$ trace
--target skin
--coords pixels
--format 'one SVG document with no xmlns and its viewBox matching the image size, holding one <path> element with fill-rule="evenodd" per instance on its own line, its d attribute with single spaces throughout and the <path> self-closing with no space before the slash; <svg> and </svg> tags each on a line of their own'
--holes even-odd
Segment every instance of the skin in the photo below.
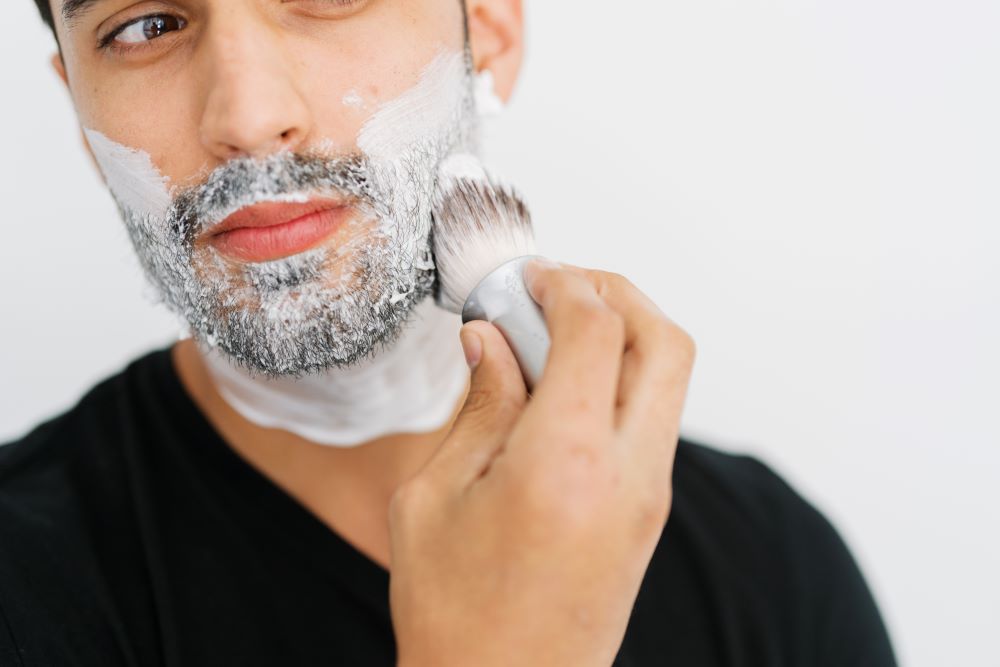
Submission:
<svg viewBox="0 0 1000 667">
<path fill-rule="evenodd" d="M 61 52 L 51 62 L 68 87 L 82 127 L 95 129 L 119 143 L 146 151 L 157 168 L 175 184 L 192 183 L 199 174 L 239 155 L 263 156 L 281 149 L 304 151 L 322 141 L 332 142 L 335 151 L 352 151 L 361 126 L 380 102 L 393 99 L 416 83 L 422 68 L 442 48 L 458 52 L 464 44 L 461 9 L 456 0 L 361 0 L 347 9 L 326 0 L 301 0 L 297 2 L 211 0 L 161 1 L 102 0 L 69 25 L 63 20 L 57 0 L 51 0 Z M 177 343 L 172 352 L 181 380 L 210 422 L 236 451 L 377 563 L 389 568 L 387 509 L 392 492 L 420 467 L 448 431 L 393 435 L 350 450 L 321 446 L 284 431 L 261 428 L 236 413 L 219 395 L 193 342 Z M 475 67 L 493 71 L 498 95 L 507 100 L 514 88 L 522 57 L 522 14 L 519 0 L 477 0 L 467 4 Z M 160 12 L 185 18 L 188 27 L 152 40 L 131 51 L 97 50 L 97 40 L 131 19 Z M 136 91 L 169 90 L 169 105 L 160 96 Z M 361 97 L 363 105 L 343 103 L 352 92 Z"/>
<path fill-rule="evenodd" d="M 695 355 L 694 341 L 622 275 L 570 266 L 546 267 L 530 262 L 524 276 L 534 299 L 541 305 L 553 340 L 547 364 L 529 402 L 514 356 L 497 329 L 485 322 L 471 322 L 462 329 L 463 347 L 475 366 L 466 403 L 450 433 L 421 471 L 394 493 L 389 513 L 393 567 L 389 596 L 402 665 L 611 665 L 619 648 L 643 577 L 666 522 L 672 499 L 672 472 L 681 415 Z"/>
<path fill-rule="evenodd" d="M 473 369 L 467 395 L 455 405 L 455 420 L 433 434 L 395 434 L 347 450 L 322 446 L 283 431 L 261 428 L 241 418 L 218 394 L 192 342 L 176 343 L 171 354 L 183 384 L 204 414 L 233 449 L 366 555 L 391 571 L 390 600 L 401 665 L 609 665 L 619 647 L 642 579 L 670 510 L 672 461 L 695 350 L 692 340 L 623 276 L 576 267 L 532 265 L 528 286 L 544 311 L 553 339 L 549 363 L 529 402 L 510 348 L 492 325 L 476 321 L 462 328 L 462 342 Z M 347 152 L 372 109 L 415 84 L 421 68 L 441 48 L 462 48 L 461 9 L 454 0 L 362 0 L 348 8 L 327 0 L 182 0 L 164 1 L 102 0 L 70 26 L 55 6 L 61 51 L 52 61 L 68 86 L 82 125 L 142 151 L 177 185 L 236 156 L 305 150 L 324 138 Z M 467 0 L 475 66 L 492 70 L 500 97 L 509 98 L 520 68 L 523 33 L 520 0 Z M 152 12 L 180 15 L 188 25 L 132 52 L 99 51 L 94 45 L 110 26 Z M 362 96 L 363 107 L 342 102 L 352 91 Z"/>
</svg>

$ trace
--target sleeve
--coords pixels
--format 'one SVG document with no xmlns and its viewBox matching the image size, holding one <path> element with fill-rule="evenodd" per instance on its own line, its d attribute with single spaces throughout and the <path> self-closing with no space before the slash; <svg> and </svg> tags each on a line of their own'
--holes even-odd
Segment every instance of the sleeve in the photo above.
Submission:
<svg viewBox="0 0 1000 667">
<path fill-rule="evenodd" d="M 814 645 L 801 647 L 802 653 L 815 655 L 814 664 L 830 667 L 896 667 L 897 663 L 888 633 L 874 598 L 856 561 L 843 539 L 825 516 L 765 465 L 760 464 L 775 481 L 783 520 L 783 529 L 788 571 L 796 591 L 800 619 L 811 631 L 802 634 Z"/>
</svg>

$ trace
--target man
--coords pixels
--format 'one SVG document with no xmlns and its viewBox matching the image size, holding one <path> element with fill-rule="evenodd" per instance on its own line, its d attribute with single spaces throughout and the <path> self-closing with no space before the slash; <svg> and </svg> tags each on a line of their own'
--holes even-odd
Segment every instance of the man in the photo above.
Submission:
<svg viewBox="0 0 1000 667">
<path fill-rule="evenodd" d="M 435 273 L 429 240 L 436 167 L 450 153 L 475 150 L 477 110 L 511 94 L 521 61 L 522 21 L 519 0 L 55 0 L 39 3 L 60 44 L 53 64 L 68 86 L 90 149 L 117 204 L 140 259 L 165 304 L 184 317 L 193 337 L 140 359 L 93 389 L 73 408 L 0 452 L 0 665 L 19 665 L 885 665 L 895 663 L 883 624 L 854 561 L 830 525 L 761 463 L 680 441 L 677 431 L 694 355 L 692 340 L 622 276 L 549 263 L 531 264 L 525 278 L 553 336 L 548 365 L 530 399 L 506 341 L 491 324 L 465 325 L 433 304 Z"/>
</svg>

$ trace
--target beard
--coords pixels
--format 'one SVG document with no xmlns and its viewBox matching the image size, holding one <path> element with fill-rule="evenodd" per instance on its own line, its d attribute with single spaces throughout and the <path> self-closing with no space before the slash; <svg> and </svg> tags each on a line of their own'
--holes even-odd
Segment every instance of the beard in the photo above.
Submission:
<svg viewBox="0 0 1000 667">
<path fill-rule="evenodd" d="M 183 318 L 197 341 L 222 351 L 246 370 L 272 375 L 297 375 L 353 365 L 394 343 L 416 305 L 434 291 L 436 275 L 431 249 L 431 209 L 438 165 L 451 151 L 470 148 L 476 127 L 468 65 L 461 69 L 462 81 L 453 83 L 460 92 L 444 123 L 387 157 L 383 140 L 373 154 L 325 155 L 320 151 L 299 153 L 281 152 L 262 158 L 234 158 L 215 169 L 200 183 L 171 193 L 169 206 L 162 215 L 141 210 L 111 189 L 141 264 L 163 303 Z M 304 201 L 317 197 L 332 197 L 349 206 L 352 214 L 334 233 L 314 248 L 289 257 L 265 262 L 240 262 L 221 254 L 207 241 L 209 229 L 242 207 L 265 201 Z"/>
<path fill-rule="evenodd" d="M 175 196 L 165 219 L 153 220 L 123 209 L 126 226 L 143 268 L 168 307 L 183 316 L 196 339 L 220 349 L 241 366 L 271 375 L 299 374 L 353 364 L 394 341 L 415 304 L 431 292 L 435 278 L 428 233 L 430 211 L 426 207 L 433 185 L 428 174 L 405 170 L 405 165 L 380 170 L 360 156 L 333 159 L 281 153 L 263 159 L 241 158 L 223 164 L 202 184 Z M 203 239 L 207 229 L 238 209 L 256 202 L 302 199 L 330 194 L 350 204 L 353 214 L 336 233 L 334 247 L 329 239 L 317 247 L 290 257 L 264 262 L 245 263 L 228 259 Z M 412 209 L 398 207 L 399 189 L 415 195 Z"/>
</svg>

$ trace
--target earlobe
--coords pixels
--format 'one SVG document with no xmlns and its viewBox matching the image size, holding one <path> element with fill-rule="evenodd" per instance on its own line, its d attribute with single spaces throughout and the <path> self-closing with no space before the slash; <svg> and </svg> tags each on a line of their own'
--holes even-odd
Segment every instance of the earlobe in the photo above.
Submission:
<svg viewBox="0 0 1000 667">
<path fill-rule="evenodd" d="M 521 0 L 467 0 L 469 31 L 474 63 L 477 71 L 490 70 L 496 95 L 505 102 L 510 99 L 518 77 L 523 56 L 523 13 Z"/>
<path fill-rule="evenodd" d="M 57 52 L 52 55 L 50 62 L 52 67 L 56 73 L 63 82 L 68 88 L 68 79 L 64 63 L 60 53 Z"/>
</svg>

